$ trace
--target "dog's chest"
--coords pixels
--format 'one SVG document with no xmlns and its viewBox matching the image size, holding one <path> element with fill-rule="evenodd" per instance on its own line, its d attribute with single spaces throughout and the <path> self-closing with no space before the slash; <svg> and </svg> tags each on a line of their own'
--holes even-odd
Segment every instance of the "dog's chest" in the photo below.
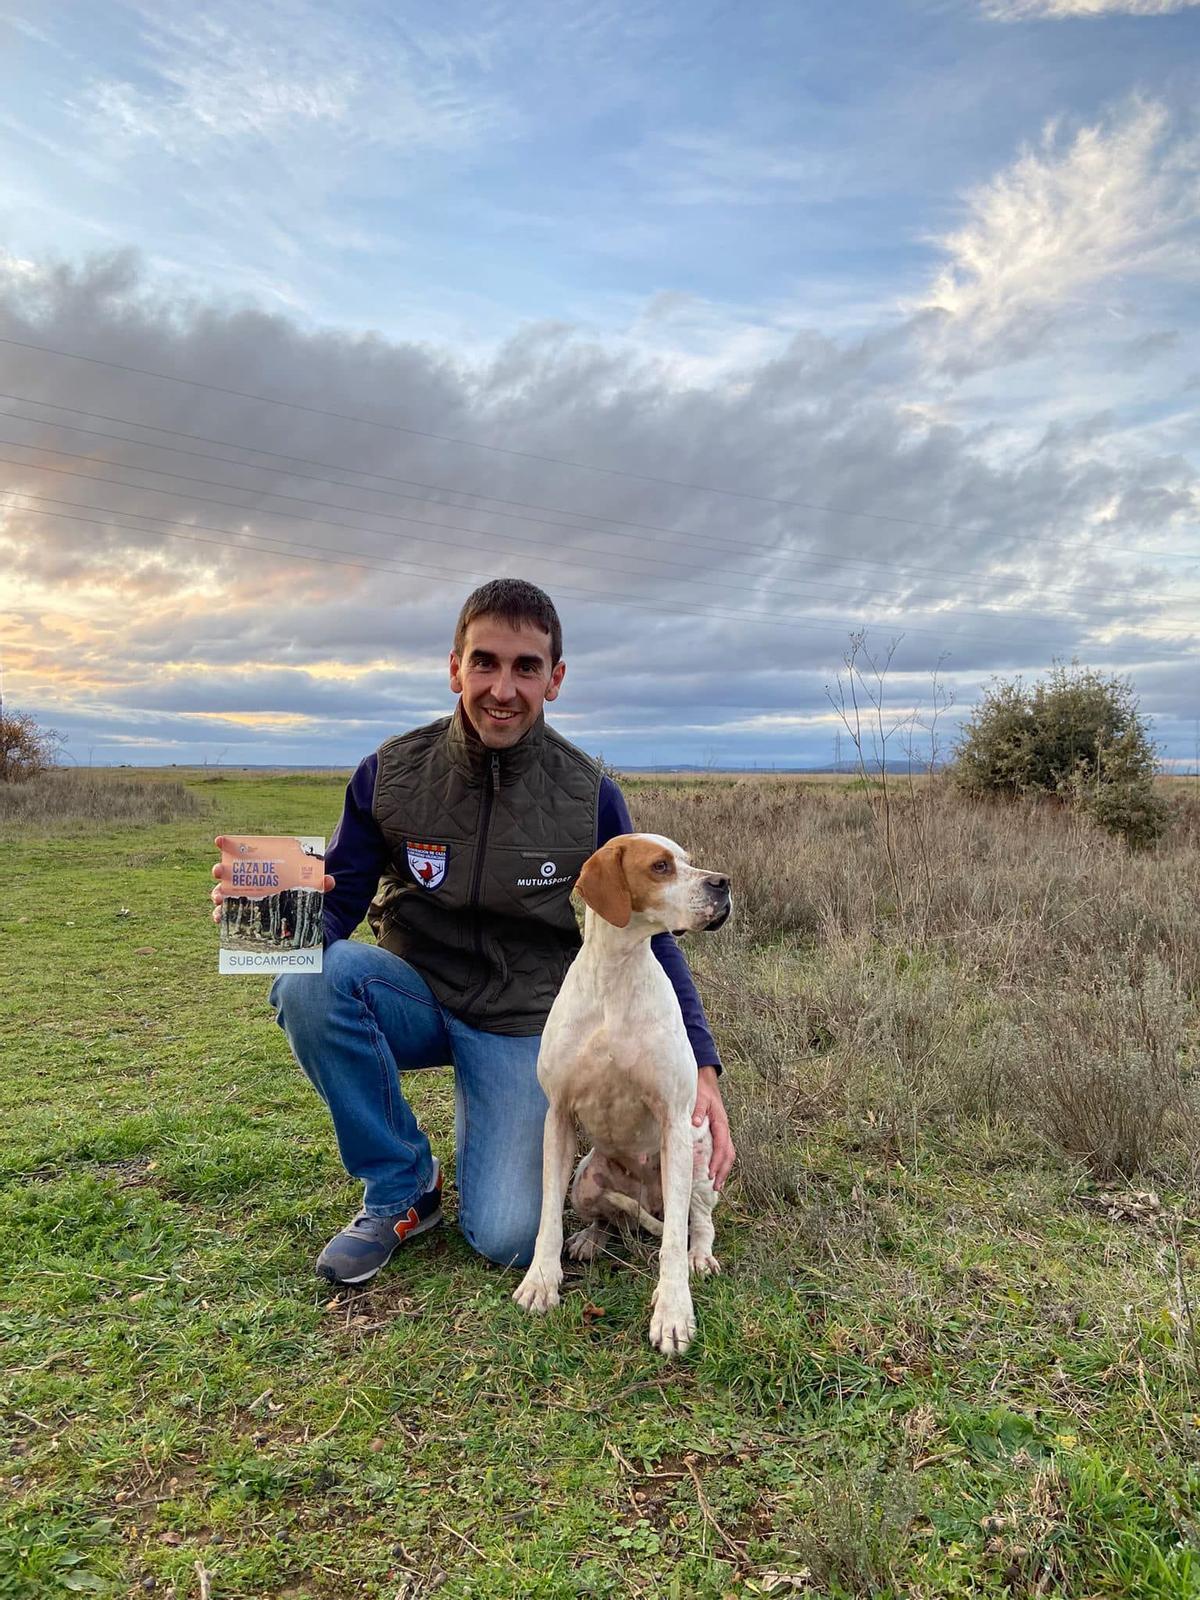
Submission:
<svg viewBox="0 0 1200 1600">
<path fill-rule="evenodd" d="M 591 1142 L 601 1150 L 635 1156 L 658 1151 L 665 1107 L 662 1086 L 639 1071 L 619 1071 L 609 1051 L 600 1048 L 567 1081 L 565 1086 L 570 1107 Z"/>
<path fill-rule="evenodd" d="M 634 1154 L 658 1150 L 664 1121 L 691 1111 L 696 1081 L 694 1059 L 674 993 L 659 964 L 647 949 L 645 962 L 613 973 L 602 964 L 577 958 L 550 1013 L 539 1059 L 539 1076 L 549 1098 L 569 1107 L 597 1147 Z"/>
<path fill-rule="evenodd" d="M 695 1093 L 695 1070 L 692 1063 L 654 1030 L 617 1024 L 597 1013 L 581 1018 L 578 1025 L 558 1033 L 538 1070 L 548 1095 L 571 1110 L 594 1145 L 606 1151 L 636 1155 L 659 1150 L 663 1122 L 689 1110 Z"/>
</svg>

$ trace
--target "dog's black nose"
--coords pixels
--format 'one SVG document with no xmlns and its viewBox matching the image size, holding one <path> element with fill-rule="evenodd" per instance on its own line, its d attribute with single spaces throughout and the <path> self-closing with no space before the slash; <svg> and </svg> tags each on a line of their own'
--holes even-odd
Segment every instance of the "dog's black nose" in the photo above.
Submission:
<svg viewBox="0 0 1200 1600">
<path fill-rule="evenodd" d="M 721 890 L 728 890 L 730 885 L 730 880 L 728 876 L 716 874 L 711 874 L 706 877 L 706 883 L 712 887 Z"/>
</svg>

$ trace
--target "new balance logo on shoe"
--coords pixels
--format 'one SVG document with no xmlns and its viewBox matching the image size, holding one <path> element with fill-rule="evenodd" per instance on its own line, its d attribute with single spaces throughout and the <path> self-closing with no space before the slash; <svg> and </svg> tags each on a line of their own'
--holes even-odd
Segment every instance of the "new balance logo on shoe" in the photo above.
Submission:
<svg viewBox="0 0 1200 1600">
<path fill-rule="evenodd" d="M 388 1217 L 374 1217 L 363 1211 L 327 1244 L 316 1261 L 316 1274 L 328 1282 L 345 1285 L 359 1285 L 374 1277 L 402 1243 L 439 1225 L 443 1219 L 441 1196 L 443 1178 L 440 1164 L 435 1158 L 433 1180 L 429 1188 L 405 1213 Z"/>
<path fill-rule="evenodd" d="M 442 1174 L 439 1163 L 435 1163 L 435 1178 L 433 1186 L 416 1206 L 411 1206 L 405 1216 L 397 1219 L 392 1226 L 399 1242 L 403 1242 L 406 1237 L 417 1231 L 422 1231 L 422 1223 L 432 1227 L 434 1222 L 441 1220 L 440 1202 L 442 1183 Z M 428 1204 L 429 1200 L 435 1202 L 432 1210 Z"/>
</svg>

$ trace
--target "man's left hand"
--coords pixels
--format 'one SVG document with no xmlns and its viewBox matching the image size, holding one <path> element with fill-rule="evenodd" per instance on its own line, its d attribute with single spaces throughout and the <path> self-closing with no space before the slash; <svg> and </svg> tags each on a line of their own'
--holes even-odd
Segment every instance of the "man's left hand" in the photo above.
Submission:
<svg viewBox="0 0 1200 1600">
<path fill-rule="evenodd" d="M 694 1126 L 698 1126 L 708 1117 L 712 1135 L 713 1147 L 709 1171 L 715 1189 L 720 1191 L 734 1163 L 736 1154 L 731 1140 L 727 1115 L 718 1086 L 718 1074 L 715 1066 L 701 1066 L 698 1070 L 698 1089 L 692 1121 Z"/>
</svg>

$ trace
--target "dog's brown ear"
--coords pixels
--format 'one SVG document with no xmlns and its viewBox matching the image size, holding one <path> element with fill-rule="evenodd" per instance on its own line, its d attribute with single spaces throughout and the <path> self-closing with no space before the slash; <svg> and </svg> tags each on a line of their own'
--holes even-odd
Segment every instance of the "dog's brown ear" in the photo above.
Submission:
<svg viewBox="0 0 1200 1600">
<path fill-rule="evenodd" d="M 623 862 L 623 846 L 614 839 L 602 847 L 585 862 L 575 886 L 585 902 L 597 915 L 618 928 L 627 927 L 632 914 L 632 898 L 625 876 Z"/>
</svg>

